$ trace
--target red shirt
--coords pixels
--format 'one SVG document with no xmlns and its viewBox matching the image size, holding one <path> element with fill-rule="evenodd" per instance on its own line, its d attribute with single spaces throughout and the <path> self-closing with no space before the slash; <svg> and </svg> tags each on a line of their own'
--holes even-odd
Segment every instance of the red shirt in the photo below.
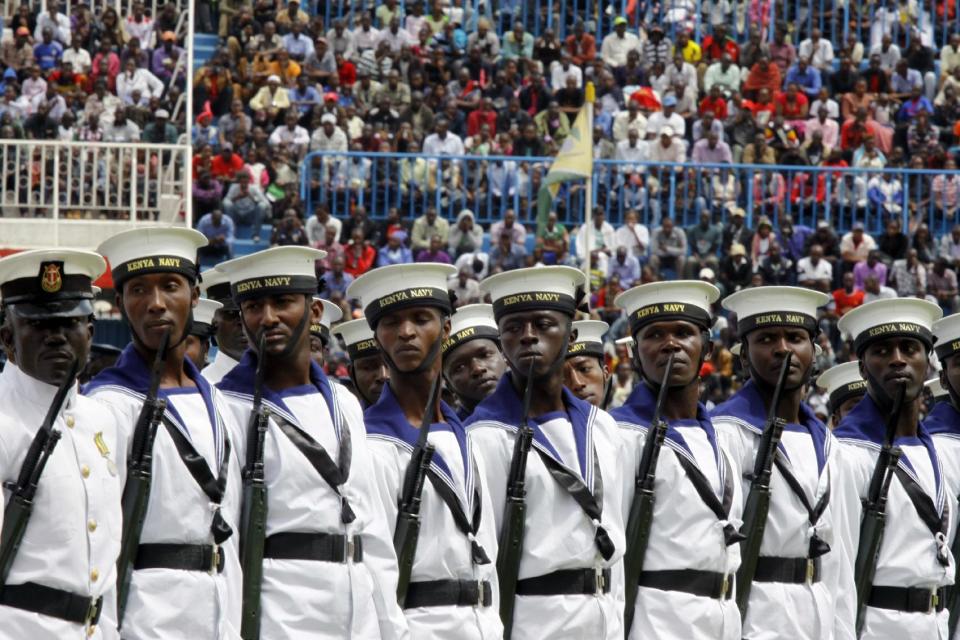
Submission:
<svg viewBox="0 0 960 640">
<path fill-rule="evenodd" d="M 242 170 L 245 164 L 242 157 L 236 153 L 232 153 L 229 160 L 225 160 L 222 154 L 218 154 L 211 159 L 211 173 L 212 177 L 232 181 L 235 177 L 236 172 Z"/>
<path fill-rule="evenodd" d="M 467 117 L 466 132 L 468 136 L 475 136 L 480 133 L 481 128 L 483 124 L 489 124 L 491 138 L 496 134 L 496 121 L 497 115 L 495 111 L 485 111 L 478 109 L 471 112 Z"/>
<path fill-rule="evenodd" d="M 845 289 L 841 288 L 833 291 L 833 297 L 835 302 L 836 310 L 838 316 L 843 316 L 846 312 L 863 304 L 864 292 L 860 290 L 855 290 L 851 293 L 847 293 Z"/>
<path fill-rule="evenodd" d="M 350 86 L 354 85 L 357 79 L 356 66 L 351 62 L 345 59 L 338 70 L 338 77 L 340 86 Z"/>
<path fill-rule="evenodd" d="M 802 92 L 797 91 L 793 100 L 790 100 L 785 92 L 777 92 L 774 98 L 774 102 L 780 107 L 783 116 L 787 119 L 807 118 L 802 109 L 809 106 L 809 100 Z"/>
<path fill-rule="evenodd" d="M 344 271 L 355 277 L 358 277 L 370 270 L 373 265 L 376 258 L 376 252 L 374 248 L 366 244 L 358 246 L 351 243 L 344 251 L 344 258 L 345 262 Z"/>
<path fill-rule="evenodd" d="M 704 58 L 709 61 L 719 61 L 725 51 L 729 53 L 734 63 L 737 63 L 739 55 L 739 47 L 733 40 L 728 37 L 722 42 L 716 41 L 712 35 L 705 38 L 701 47 Z"/>
<path fill-rule="evenodd" d="M 728 113 L 726 100 L 722 97 L 712 98 L 709 95 L 700 102 L 699 109 L 699 113 L 701 116 L 708 111 L 712 111 L 718 120 L 726 120 Z"/>
</svg>

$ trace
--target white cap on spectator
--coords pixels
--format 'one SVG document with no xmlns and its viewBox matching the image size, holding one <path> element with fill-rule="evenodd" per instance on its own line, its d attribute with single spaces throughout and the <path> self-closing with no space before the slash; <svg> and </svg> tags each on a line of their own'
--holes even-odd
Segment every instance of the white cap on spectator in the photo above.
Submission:
<svg viewBox="0 0 960 640">
<path fill-rule="evenodd" d="M 490 295 L 493 306 L 495 318 L 499 319 L 506 315 L 517 312 L 533 310 L 552 310 L 574 316 L 584 296 L 585 277 L 582 271 L 568 266 L 548 266 L 542 267 L 524 268 L 501 273 L 488 277 L 480 283 L 480 288 L 483 293 Z"/>
<path fill-rule="evenodd" d="M 603 337 L 609 329 L 608 323 L 601 321 L 585 320 L 574 322 L 572 326 L 577 332 L 577 337 L 568 347 L 566 357 L 589 356 L 604 358 L 604 350 Z"/>
<path fill-rule="evenodd" d="M 332 329 L 333 333 L 340 336 L 346 347 L 348 355 L 351 361 L 378 354 L 379 348 L 375 340 L 373 332 L 365 318 L 361 318 L 339 324 Z"/>
<path fill-rule="evenodd" d="M 623 309 L 629 319 L 631 335 L 635 335 L 639 329 L 649 323 L 670 320 L 681 320 L 691 322 L 708 331 L 712 323 L 711 305 L 720 297 L 720 291 L 712 284 L 699 280 L 677 280 L 652 283 L 636 286 L 617 296 L 614 304 Z"/>
<path fill-rule="evenodd" d="M 270 83 L 274 82 L 276 83 L 280 83 L 280 79 L 278 75 L 272 74 L 267 78 L 267 82 Z"/>
<path fill-rule="evenodd" d="M 499 331 L 493 312 L 493 306 L 489 304 L 472 304 L 459 307 L 451 317 L 450 337 L 442 344 L 442 353 L 446 353 L 451 350 L 475 339 L 486 338 L 499 343 L 500 338 Z"/>
<path fill-rule="evenodd" d="M 742 338 L 752 330 L 774 326 L 788 326 L 802 328 L 808 331 L 812 338 L 817 332 L 817 311 L 819 307 L 826 305 L 830 298 L 824 293 L 805 288 L 784 286 L 764 286 L 740 290 L 726 297 L 722 302 L 723 308 L 736 314 L 737 318 L 738 335 Z"/>
<path fill-rule="evenodd" d="M 699 279 L 707 279 L 712 280 L 716 278 L 715 273 L 712 269 L 708 267 L 703 267 L 699 272 Z"/>
<path fill-rule="evenodd" d="M 207 338 L 214 334 L 213 322 L 216 311 L 220 309 L 223 305 L 216 301 L 205 298 L 200 298 L 196 306 L 193 310 L 193 321 L 189 331 L 191 335 Z"/>
<path fill-rule="evenodd" d="M 674 130 L 671 126 L 667 125 L 662 128 L 660 132 L 660 136 L 674 137 L 675 133 Z"/>
<path fill-rule="evenodd" d="M 925 300 L 913 298 L 897 298 L 874 301 L 848 311 L 839 321 L 838 327 L 842 334 L 851 336 L 854 342 L 854 350 L 859 357 L 869 343 L 889 338 L 914 338 L 921 341 L 930 351 L 933 344 L 933 336 L 932 329 L 935 321 L 942 317 L 942 311 L 938 305 Z"/>
<path fill-rule="evenodd" d="M 167 110 L 163 109 L 159 109 L 154 112 L 155 118 L 162 119 L 169 119 L 169 113 Z"/>
<path fill-rule="evenodd" d="M 330 339 L 330 328 L 333 322 L 338 322 L 343 316 L 342 310 L 339 306 L 329 301 L 318 296 L 314 296 L 313 300 L 322 304 L 323 310 L 322 315 L 319 322 L 310 324 L 310 333 L 319 337 L 325 346 L 328 344 Z"/>
<path fill-rule="evenodd" d="M 820 375 L 816 380 L 817 386 L 825 391 L 829 397 L 828 405 L 831 412 L 835 411 L 845 402 L 852 397 L 865 395 L 867 388 L 867 384 L 860 374 L 858 361 L 852 361 L 833 366 Z"/>
<path fill-rule="evenodd" d="M 330 123 L 335 125 L 337 121 L 336 116 L 330 113 L 327 113 L 322 116 L 321 121 L 322 124 Z"/>
</svg>

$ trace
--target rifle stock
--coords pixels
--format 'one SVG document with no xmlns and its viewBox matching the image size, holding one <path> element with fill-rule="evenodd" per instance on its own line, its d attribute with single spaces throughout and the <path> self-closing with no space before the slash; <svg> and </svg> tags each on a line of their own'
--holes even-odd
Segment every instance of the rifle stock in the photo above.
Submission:
<svg viewBox="0 0 960 640">
<path fill-rule="evenodd" d="M 267 489 L 265 483 L 264 457 L 265 437 L 268 426 L 268 412 L 264 409 L 262 399 L 265 364 L 265 334 L 261 334 L 258 343 L 258 360 L 255 377 L 253 405 L 247 426 L 247 455 L 242 475 L 243 493 L 240 534 L 240 556 L 243 573 L 242 596 L 241 639 L 246 640 L 257 640 L 260 636 L 261 596 L 267 510 Z"/>
<path fill-rule="evenodd" d="M 628 547 L 624 558 L 625 580 L 625 637 L 629 637 L 634 615 L 639 577 L 642 572 L 645 554 L 649 541 L 655 503 L 655 481 L 659 456 L 666 435 L 668 424 L 661 417 L 668 387 L 668 381 L 672 371 L 675 353 L 670 353 L 662 379 L 652 419 L 649 426 L 635 480 L 635 490 L 628 517 L 626 532 Z"/>
<path fill-rule="evenodd" d="M 788 351 L 781 368 L 777 384 L 772 396 L 753 469 L 750 487 L 744 507 L 741 535 L 745 536 L 741 544 L 741 564 L 736 577 L 737 590 L 736 600 L 742 619 L 746 617 L 751 589 L 759 558 L 770 505 L 772 469 L 785 423 L 777 414 L 793 353 Z"/>
<path fill-rule="evenodd" d="M 128 467 L 128 472 L 121 500 L 123 518 L 121 548 L 117 561 L 117 587 L 118 623 L 122 625 L 132 575 L 148 505 L 152 481 L 152 453 L 158 427 L 166 407 L 166 400 L 158 398 L 160 381 L 170 336 L 169 328 L 163 335 L 153 363 L 150 385 L 135 426 Z"/>
<path fill-rule="evenodd" d="M 79 360 L 74 360 L 67 376 L 58 389 L 45 417 L 26 454 L 16 483 L 9 487 L 11 494 L 10 500 L 5 507 L 2 531 L 0 535 L 0 587 L 5 584 L 14 560 L 18 551 L 32 513 L 34 500 L 40 477 L 62 434 L 52 428 L 75 381 L 80 368 Z"/>
<path fill-rule="evenodd" d="M 506 496 L 502 529 L 500 533 L 498 555 L 496 563 L 497 568 L 500 598 L 500 614 L 504 627 L 504 640 L 510 640 L 512 633 L 512 626 L 516 592 L 525 533 L 526 499 L 525 480 L 527 461 L 533 438 L 533 430 L 529 425 L 529 414 L 533 383 L 534 361 L 530 365 L 525 383 L 522 416 L 516 437 L 507 482 Z"/>
<path fill-rule="evenodd" d="M 875 465 L 864 506 L 859 535 L 859 541 L 854 574 L 857 596 L 856 631 L 858 638 L 862 631 L 868 600 L 872 587 L 885 527 L 887 494 L 902 451 L 893 445 L 898 421 L 902 409 L 905 392 L 905 385 L 901 385 L 894 400 L 893 408 L 886 425 L 885 439 Z"/>
</svg>

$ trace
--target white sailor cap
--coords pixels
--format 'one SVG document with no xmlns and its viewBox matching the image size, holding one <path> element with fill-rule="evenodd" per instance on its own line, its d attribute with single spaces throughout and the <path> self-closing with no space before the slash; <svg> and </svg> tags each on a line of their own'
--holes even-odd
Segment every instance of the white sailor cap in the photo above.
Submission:
<svg viewBox="0 0 960 640">
<path fill-rule="evenodd" d="M 897 337 L 915 338 L 924 343 L 929 351 L 933 345 L 932 329 L 935 321 L 942 317 L 942 311 L 938 305 L 925 300 L 914 298 L 897 298 L 874 301 L 852 309 L 840 318 L 838 325 L 839 331 L 852 337 L 856 355 L 861 355 L 868 344 L 878 340 Z"/>
<path fill-rule="evenodd" d="M 362 318 L 342 323 L 333 328 L 332 332 L 340 336 L 344 342 L 351 361 L 379 354 L 379 348 L 374 337 L 373 331 L 366 320 Z"/>
<path fill-rule="evenodd" d="M 195 283 L 198 274 L 197 259 L 197 250 L 208 244 L 208 239 L 201 233 L 190 228 L 168 226 L 140 228 L 130 230 L 114 235 L 100 244 L 97 251 L 107 259 L 110 264 L 112 276 L 116 290 L 121 290 L 124 283 L 132 277 L 158 273 L 179 273 Z"/>
<path fill-rule="evenodd" d="M 193 310 L 193 320 L 189 334 L 206 338 L 212 336 L 214 332 L 213 324 L 215 312 L 224 306 L 219 302 L 205 298 L 201 298 L 196 306 Z"/>
<path fill-rule="evenodd" d="M 494 316 L 498 321 L 504 316 L 511 313 L 534 310 L 552 310 L 561 312 L 573 317 L 578 309 L 584 296 L 585 277 L 582 271 L 568 266 L 546 266 L 518 269 L 497 274 L 484 279 L 480 284 L 480 288 L 483 293 L 490 295 L 493 305 Z"/>
<path fill-rule="evenodd" d="M 591 356 L 603 359 L 605 355 L 603 337 L 609 329 L 608 323 L 601 321 L 585 320 L 573 322 L 573 329 L 577 330 L 577 339 L 568 346 L 566 357 Z"/>
<path fill-rule="evenodd" d="M 313 300 L 322 304 L 323 312 L 319 322 L 310 324 L 310 333 L 319 337 L 325 346 L 329 344 L 330 336 L 330 328 L 333 322 L 337 322 L 342 318 L 343 314 L 342 309 L 335 304 L 318 296 L 314 296 Z"/>
<path fill-rule="evenodd" d="M 282 246 L 269 249 L 221 263 L 217 268 L 230 280 L 232 297 L 238 305 L 246 300 L 281 294 L 299 293 L 312 295 L 317 293 L 318 287 L 315 262 L 326 257 L 326 252 L 308 247 L 298 246 Z"/>
<path fill-rule="evenodd" d="M 472 304 L 457 308 L 451 318 L 450 337 L 442 344 L 442 353 L 445 353 L 475 339 L 485 338 L 495 341 L 499 346 L 500 334 L 493 313 L 493 307 L 489 304 Z"/>
<path fill-rule="evenodd" d="M 92 300 L 94 296 L 92 283 L 104 272 L 107 263 L 97 253 L 64 249 L 48 250 L 41 249 L 16 253 L 0 259 L 0 298 L 4 307 L 10 309 L 15 315 L 33 318 L 81 317 L 93 314 Z"/>
<path fill-rule="evenodd" d="M 237 306 L 232 297 L 230 282 L 226 273 L 218 268 L 209 269 L 201 273 L 199 287 L 202 295 L 209 299 L 214 300 L 221 303 L 223 309 L 230 310 L 236 310 Z"/>
<path fill-rule="evenodd" d="M 942 369 L 942 365 L 937 353 L 929 353 L 928 360 L 930 367 L 934 370 L 935 375 L 924 383 L 926 388 L 930 391 L 934 398 L 940 398 L 948 395 L 948 391 L 941 385 L 939 374 Z M 937 337 L 938 344 L 941 338 L 937 332 L 937 325 L 946 320 L 952 317 L 952 315 L 934 324 L 934 332 Z M 938 345 L 938 349 L 942 345 Z"/>
<path fill-rule="evenodd" d="M 726 297 L 722 302 L 722 307 L 736 314 L 737 320 L 738 334 L 741 338 L 755 329 L 773 326 L 786 326 L 806 329 L 813 337 L 817 332 L 817 309 L 829 302 L 829 296 L 821 292 L 805 288 L 784 286 L 763 286 L 741 290 Z"/>
<path fill-rule="evenodd" d="M 845 402 L 852 397 L 863 396 L 867 391 L 867 384 L 860 374 L 858 361 L 852 361 L 836 365 L 828 369 L 816 379 L 816 385 L 828 394 L 828 408 L 831 413 L 835 411 Z"/>
<path fill-rule="evenodd" d="M 370 327 L 374 329 L 381 318 L 388 313 L 411 307 L 427 306 L 437 308 L 447 315 L 451 314 L 453 310 L 447 283 L 449 278 L 457 273 L 457 269 L 451 265 L 436 263 L 415 263 L 385 266 L 370 271 L 359 277 L 348 287 L 347 294 L 349 298 L 359 299 Z"/>
<path fill-rule="evenodd" d="M 652 283 L 636 286 L 620 294 L 615 300 L 615 305 L 625 310 L 629 319 L 631 334 L 635 335 L 642 327 L 649 323 L 670 320 L 683 320 L 691 322 L 707 330 L 712 326 L 711 305 L 719 298 L 720 292 L 714 285 L 698 280 L 679 280 Z"/>
<path fill-rule="evenodd" d="M 960 313 L 957 313 L 944 317 L 933 324 L 933 332 L 936 338 L 936 347 L 935 351 L 939 365 L 939 360 L 944 360 L 960 352 Z"/>
</svg>

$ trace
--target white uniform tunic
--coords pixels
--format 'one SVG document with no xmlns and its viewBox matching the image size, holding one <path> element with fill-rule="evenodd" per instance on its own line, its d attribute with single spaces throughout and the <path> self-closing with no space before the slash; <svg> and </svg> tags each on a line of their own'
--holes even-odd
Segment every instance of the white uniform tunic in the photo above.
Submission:
<svg viewBox="0 0 960 640">
<path fill-rule="evenodd" d="M 331 639 L 388 639 L 408 637 L 406 621 L 396 601 L 397 573 L 396 558 L 387 524 L 377 497 L 373 465 L 367 445 L 361 409 L 355 398 L 343 387 L 329 382 L 317 365 L 311 364 L 312 384 L 277 392 L 263 388 L 264 407 L 300 428 L 324 448 L 335 464 L 338 460 L 341 438 L 349 431 L 352 458 L 347 482 L 339 488 L 357 517 L 351 524 L 341 522 L 341 499 L 271 418 L 265 440 L 264 466 L 268 500 L 266 535 L 295 532 L 326 533 L 362 537 L 363 562 L 338 563 L 265 558 L 263 567 L 261 631 L 262 638 Z M 246 460 L 246 427 L 251 410 L 256 361 L 248 350 L 239 364 L 219 385 L 229 399 L 240 458 Z"/>
<path fill-rule="evenodd" d="M 515 640 L 618 639 L 623 638 L 623 568 L 624 530 L 620 481 L 624 462 L 623 449 L 613 421 L 608 414 L 575 397 L 564 388 L 565 417 L 549 416 L 547 422 L 566 421 L 566 430 L 575 436 L 577 459 L 564 458 L 554 443 L 562 429 L 558 424 L 547 425 L 548 437 L 542 424 L 534 424 L 534 443 L 529 454 L 526 471 L 526 506 L 525 537 L 519 571 L 519 580 L 538 577 L 562 570 L 610 568 L 611 572 L 611 592 L 592 595 L 516 596 L 512 636 Z M 502 379 L 495 392 L 478 406 L 467 422 L 467 432 L 471 447 L 490 492 L 498 537 L 502 527 L 508 476 L 517 431 L 522 415 L 522 404 L 508 374 Z M 594 541 L 598 527 L 563 487 L 553 478 L 537 450 L 544 452 L 581 478 L 595 497 L 602 485 L 602 515 L 600 522 L 615 547 L 613 555 L 605 561 Z"/>
<path fill-rule="evenodd" d="M 31 582 L 67 591 L 80 596 L 104 597 L 104 609 L 92 638 L 117 639 L 115 616 L 115 566 L 121 539 L 120 480 L 118 473 L 116 424 L 112 415 L 95 402 L 81 396 L 73 388 L 52 428 L 62 434 L 39 480 L 33 511 L 7 580 L 9 586 Z M 57 388 L 26 375 L 12 361 L 7 363 L 0 377 L 0 480 L 11 483 L 17 480 L 26 454 L 53 401 Z M 0 606 L 0 640 L 63 640 L 88 638 L 87 629 L 82 625 L 12 607 Z M 5 502 L 10 499 L 9 491 L 4 491 Z"/>
<path fill-rule="evenodd" d="M 741 486 L 733 477 L 728 455 L 718 443 L 702 405 L 698 411 L 698 419 L 670 423 L 657 465 L 653 521 L 643 565 L 643 571 L 693 570 L 734 575 L 740 564 L 739 544 L 726 545 L 724 527 L 740 528 Z M 639 586 L 634 611 L 634 618 L 629 637 L 636 640 L 685 638 L 691 640 L 739 640 L 741 636 L 740 614 L 734 599 L 718 599 Z M 634 390 L 623 406 L 610 412 L 619 426 L 629 463 L 620 479 L 623 498 L 624 519 L 627 519 L 635 491 L 635 480 L 656 400 L 648 385 L 640 384 Z M 679 461 L 679 455 L 693 462 L 709 481 L 716 497 L 721 501 L 725 492 L 729 492 L 730 510 L 726 519 L 721 519 L 705 504 Z"/>
<path fill-rule="evenodd" d="M 846 571 L 847 583 L 839 585 L 842 556 L 835 541 L 835 503 L 830 501 L 814 527 L 810 524 L 808 511 L 775 465 L 772 470 L 770 507 L 760 551 L 762 557 L 808 558 L 813 534 L 833 549 L 820 557 L 820 580 L 814 584 L 753 581 L 742 637 L 751 640 L 773 640 L 777 638 L 790 638 L 794 640 L 828 640 L 834 636 L 837 619 L 835 612 L 837 597 L 854 600 L 843 603 L 845 607 L 855 606 L 855 586 Z M 815 508 L 836 483 L 838 456 L 833 437 L 805 403 L 801 408 L 801 424 L 785 426 L 779 451 L 785 464 L 802 487 L 809 505 Z M 718 406 L 710 415 L 721 445 L 730 455 L 736 477 L 743 479 L 742 492 L 745 501 L 751 482 L 743 476 L 753 470 L 766 417 L 763 400 L 754 382 L 750 381 L 728 401 Z M 847 637 L 847 630 L 840 628 L 837 637 Z"/>
<path fill-rule="evenodd" d="M 912 587 L 931 590 L 952 584 L 955 572 L 953 559 L 946 544 L 943 549 L 949 560 L 946 566 L 937 561 L 938 545 L 933 535 L 919 516 L 900 480 L 895 477 L 890 484 L 886 510 L 887 518 L 874 581 L 877 586 Z M 844 568 L 852 572 L 857 553 L 862 508 L 860 499 L 865 499 L 882 441 L 886 417 L 868 394 L 841 422 L 833 434 L 841 442 L 842 476 L 834 484 L 835 495 L 843 501 L 837 509 L 848 521 L 838 530 L 846 559 Z M 899 640 L 905 638 L 947 640 L 949 614 L 946 609 L 939 613 L 905 612 L 881 608 L 867 607 L 862 639 L 871 640 Z M 921 424 L 918 438 L 899 438 L 894 442 L 904 450 L 899 466 L 913 476 L 930 496 L 939 513 L 949 512 L 952 506 L 947 499 L 938 456 L 932 439 Z M 845 623 L 849 629 L 855 628 L 855 609 Z M 929 464 L 921 458 L 924 454 L 929 458 Z"/>
<path fill-rule="evenodd" d="M 454 492 L 468 521 L 472 523 L 475 511 L 479 506 L 480 522 L 476 538 L 491 562 L 481 565 L 473 564 L 470 539 L 457 527 L 449 508 L 429 479 L 424 483 L 421 507 L 421 525 L 410 583 L 440 580 L 489 581 L 493 597 L 490 607 L 444 606 L 409 608 L 404 610 L 413 638 L 427 640 L 492 640 L 503 637 L 503 627 L 499 615 L 498 587 L 495 563 L 497 547 L 495 521 L 490 494 L 482 477 L 475 474 L 476 464 L 468 453 L 465 431 L 451 409 L 442 404 L 445 423 L 431 425 L 428 440 L 436 449 L 431 467 Z M 387 524 L 395 528 L 405 475 L 419 432 L 408 424 L 391 389 L 387 386 L 378 402 L 365 412 L 368 440 L 377 480 L 381 508 L 387 515 Z"/>
<path fill-rule="evenodd" d="M 226 489 L 220 513 L 234 531 L 222 546 L 224 569 L 222 573 L 153 568 L 134 571 L 121 630 L 124 640 L 158 640 L 179 637 L 202 639 L 230 639 L 239 637 L 241 578 L 238 555 L 241 478 L 235 440 L 231 443 Z M 210 500 L 189 472 L 165 426 L 161 424 L 158 429 L 153 451 L 153 476 L 148 507 L 140 540 L 140 544 L 214 545 L 211 529 L 213 510 Z M 187 437 L 193 447 L 204 459 L 212 475 L 218 477 L 231 418 L 224 398 L 202 378 L 198 369 L 188 359 L 184 361 L 185 372 L 198 386 L 160 390 L 160 396 L 167 399 L 166 417 Z M 150 377 L 148 365 L 130 344 L 113 367 L 101 372 L 85 390 L 86 394 L 110 407 L 117 414 L 120 431 L 122 462 L 117 463 L 124 476 L 136 424 Z"/>
<path fill-rule="evenodd" d="M 201 374 L 211 385 L 216 385 L 222 380 L 224 376 L 238 364 L 238 361 L 228 355 L 221 350 L 218 350 L 213 362 L 202 369 Z"/>
</svg>

